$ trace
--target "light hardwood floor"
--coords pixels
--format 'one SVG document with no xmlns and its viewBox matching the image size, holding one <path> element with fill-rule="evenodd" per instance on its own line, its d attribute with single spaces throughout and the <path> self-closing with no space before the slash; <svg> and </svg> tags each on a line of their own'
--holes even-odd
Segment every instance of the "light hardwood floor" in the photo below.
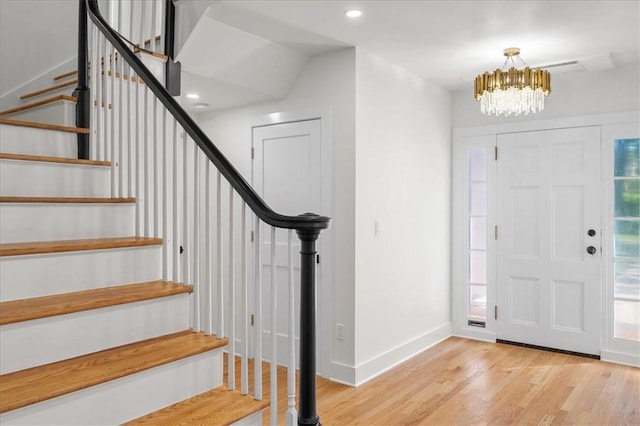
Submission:
<svg viewBox="0 0 640 426">
<path fill-rule="evenodd" d="M 343 385 L 319 378 L 317 384 L 318 413 L 323 425 L 503 425 L 507 424 L 530 425 L 570 424 L 587 425 L 640 425 L 640 369 L 612 364 L 586 358 L 502 344 L 487 343 L 452 337 L 378 377 L 356 388 Z M 283 424 L 286 408 L 286 372 L 284 368 L 278 368 L 279 393 L 279 417 Z M 268 396 L 269 366 L 263 366 L 266 399 Z M 264 424 L 269 424 L 268 409 L 264 417 Z"/>
</svg>

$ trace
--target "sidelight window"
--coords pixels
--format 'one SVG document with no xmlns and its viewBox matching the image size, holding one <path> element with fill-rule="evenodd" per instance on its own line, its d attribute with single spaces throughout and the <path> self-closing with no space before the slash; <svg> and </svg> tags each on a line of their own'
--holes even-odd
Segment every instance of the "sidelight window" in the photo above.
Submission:
<svg viewBox="0 0 640 426">
<path fill-rule="evenodd" d="M 468 221 L 468 269 L 469 273 L 467 279 L 468 304 L 467 316 L 474 318 L 486 319 L 487 295 L 487 214 L 488 207 L 487 190 L 487 148 L 468 149 L 469 202 Z"/>
<path fill-rule="evenodd" d="M 613 250 L 614 260 L 613 264 L 614 300 L 614 337 L 632 340 L 640 340 L 640 139 L 618 139 L 614 141 L 614 181 Z"/>
</svg>

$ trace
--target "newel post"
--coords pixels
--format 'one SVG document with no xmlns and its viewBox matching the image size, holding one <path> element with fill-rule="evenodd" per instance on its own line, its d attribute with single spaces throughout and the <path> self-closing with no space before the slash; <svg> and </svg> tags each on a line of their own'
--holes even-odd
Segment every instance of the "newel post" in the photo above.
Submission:
<svg viewBox="0 0 640 426">
<path fill-rule="evenodd" d="M 301 294 L 300 309 L 300 369 L 298 425 L 320 425 L 320 419 L 316 412 L 316 304 L 315 300 L 316 292 L 315 268 L 316 262 L 316 243 L 321 230 L 311 229 L 313 230 L 297 230 L 297 234 L 301 242 L 301 285 L 300 290 Z M 316 216 L 316 215 L 308 213 L 302 216 Z"/>
<path fill-rule="evenodd" d="M 166 61 L 165 68 L 165 86 L 168 92 L 173 96 L 179 96 L 181 89 L 181 63 L 175 61 L 175 37 L 176 15 L 175 5 L 173 0 L 165 0 L 165 8 L 164 39 L 164 53 L 168 56 L 169 60 Z"/>
<path fill-rule="evenodd" d="M 87 6 L 85 0 L 79 0 L 78 40 L 78 57 L 77 61 L 78 75 L 78 82 L 73 94 L 77 99 L 76 108 L 76 126 L 82 128 L 90 128 L 90 114 L 91 110 L 90 99 L 90 90 L 88 84 L 88 45 Z M 90 134 L 77 134 L 78 152 L 78 159 L 89 159 L 89 142 Z M 94 66 L 99 66 L 95 63 Z"/>
</svg>

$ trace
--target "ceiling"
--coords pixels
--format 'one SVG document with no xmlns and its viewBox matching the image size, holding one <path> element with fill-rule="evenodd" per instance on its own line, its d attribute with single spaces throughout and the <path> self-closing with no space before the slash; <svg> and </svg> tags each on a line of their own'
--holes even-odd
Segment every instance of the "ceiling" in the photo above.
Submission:
<svg viewBox="0 0 640 426">
<path fill-rule="evenodd" d="M 640 63 L 640 0 L 617 1 L 613 0 L 599 1 L 560 0 L 552 1 L 514 1 L 462 0 L 455 1 L 351 0 L 223 0 L 212 2 L 205 15 L 208 19 L 277 44 L 306 57 L 348 46 L 356 46 L 414 73 L 433 83 L 453 91 L 470 88 L 474 77 L 481 72 L 501 67 L 504 61 L 503 48 L 515 46 L 521 48 L 521 56 L 531 66 L 542 66 L 579 60 L 578 64 L 565 70 L 590 70 L 624 66 Z M 361 9 L 362 17 L 354 19 L 345 17 L 345 10 Z"/>
</svg>

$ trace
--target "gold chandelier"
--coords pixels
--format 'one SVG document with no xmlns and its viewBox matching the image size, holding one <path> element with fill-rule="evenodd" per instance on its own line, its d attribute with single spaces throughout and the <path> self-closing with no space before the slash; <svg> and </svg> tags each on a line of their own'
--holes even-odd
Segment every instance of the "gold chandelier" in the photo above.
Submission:
<svg viewBox="0 0 640 426">
<path fill-rule="evenodd" d="M 533 113 L 544 110 L 544 99 L 551 91 L 551 77 L 549 71 L 529 68 L 520 57 L 520 49 L 513 47 L 504 50 L 504 55 L 507 57 L 502 69 L 497 69 L 492 73 L 486 72 L 476 77 L 474 87 L 475 100 L 480 101 L 481 113 L 489 115 L 502 115 L 507 116 Z M 516 69 L 515 59 L 519 60 L 525 67 L 521 70 Z M 512 66 L 507 70 L 508 63 Z"/>
</svg>

